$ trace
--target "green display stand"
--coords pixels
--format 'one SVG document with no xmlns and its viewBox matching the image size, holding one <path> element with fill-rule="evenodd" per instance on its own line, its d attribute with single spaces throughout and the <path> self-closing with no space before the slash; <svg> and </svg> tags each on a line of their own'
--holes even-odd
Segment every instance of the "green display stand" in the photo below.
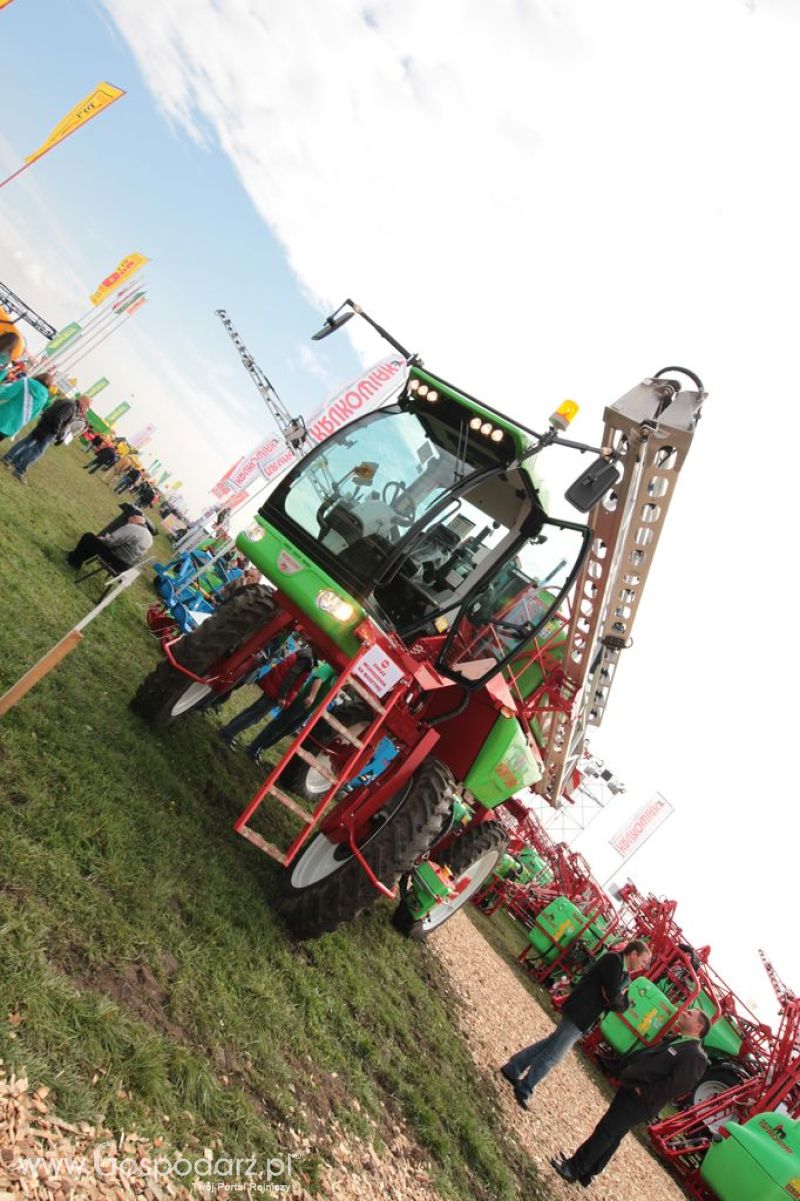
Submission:
<svg viewBox="0 0 800 1201">
<path fill-rule="evenodd" d="M 733 1122 L 725 1123 L 728 1137 L 710 1147 L 701 1166 L 701 1176 L 722 1201 L 784 1201 L 788 1198 L 800 1198 L 800 1121 L 778 1113 L 765 1113 L 754 1116 L 742 1125 Z"/>
</svg>

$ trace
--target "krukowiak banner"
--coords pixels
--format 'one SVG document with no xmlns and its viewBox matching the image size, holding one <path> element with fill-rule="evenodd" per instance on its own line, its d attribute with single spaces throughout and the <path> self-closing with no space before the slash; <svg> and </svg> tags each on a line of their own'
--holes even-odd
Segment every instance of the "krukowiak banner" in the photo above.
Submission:
<svg viewBox="0 0 800 1201">
<path fill-rule="evenodd" d="M 119 285 L 123 283 L 140 270 L 142 266 L 150 260 L 146 257 L 136 252 L 123 258 L 112 273 L 101 283 L 96 291 L 91 295 L 90 299 L 93 305 L 97 305 L 118 289 Z"/>
<path fill-rule="evenodd" d="M 403 384 L 406 373 L 406 363 L 400 356 L 393 355 L 379 361 L 369 368 L 316 410 L 306 422 L 308 432 L 313 442 L 319 442 L 355 418 L 377 408 L 388 400 Z M 246 490 L 259 476 L 266 481 L 272 480 L 294 461 L 294 454 L 279 435 L 270 435 L 235 464 L 212 489 L 212 493 L 221 500 L 231 493 Z"/>
<path fill-rule="evenodd" d="M 641 807 L 609 841 L 624 861 L 630 858 L 634 853 L 674 811 L 672 806 L 661 794 L 656 792 L 651 800 Z"/>
<path fill-rule="evenodd" d="M 306 421 L 307 430 L 313 441 L 320 442 L 354 419 L 379 407 L 388 400 L 393 393 L 401 388 L 405 380 L 407 363 L 398 355 L 392 355 L 374 364 L 318 409 Z"/>
</svg>

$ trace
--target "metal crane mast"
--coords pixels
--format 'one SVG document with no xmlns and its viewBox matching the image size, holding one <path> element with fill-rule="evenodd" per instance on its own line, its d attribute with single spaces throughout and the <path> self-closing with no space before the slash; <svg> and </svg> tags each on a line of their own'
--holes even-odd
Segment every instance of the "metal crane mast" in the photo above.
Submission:
<svg viewBox="0 0 800 1201">
<path fill-rule="evenodd" d="M 273 417 L 281 434 L 295 455 L 299 455 L 301 448 L 307 437 L 305 423 L 301 417 L 293 418 L 263 370 L 258 365 L 242 340 L 225 310 L 216 310 L 215 313 L 220 319 L 238 352 L 242 362 Z"/>
<path fill-rule="evenodd" d="M 763 949 L 759 948 L 758 953 L 761 959 L 766 972 L 769 978 L 778 1001 L 781 1006 L 785 1005 L 789 1000 L 794 999 L 794 994 L 782 980 L 771 962 L 767 957 Z"/>
<path fill-rule="evenodd" d="M 603 446 L 610 447 L 623 473 L 615 486 L 591 512 L 592 544 L 575 589 L 561 676 L 554 703 L 542 722 L 546 734 L 545 773 L 534 789 L 555 805 L 582 751 L 588 725 L 600 726 L 621 652 L 630 645 L 633 624 L 681 468 L 690 449 L 705 394 L 700 380 L 684 368 L 668 367 L 646 380 L 615 404 L 606 408 Z M 697 390 L 682 390 L 678 380 L 662 378 L 669 371 L 690 377 Z"/>
<path fill-rule="evenodd" d="M 0 282 L 0 306 L 7 310 L 12 317 L 17 317 L 24 320 L 41 334 L 49 341 L 55 336 L 56 329 L 47 322 L 7 287 Z"/>
</svg>

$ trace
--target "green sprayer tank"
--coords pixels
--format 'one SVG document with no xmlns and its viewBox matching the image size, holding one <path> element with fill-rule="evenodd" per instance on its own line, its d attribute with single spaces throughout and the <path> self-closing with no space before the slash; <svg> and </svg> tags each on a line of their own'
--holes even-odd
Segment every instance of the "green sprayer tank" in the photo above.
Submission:
<svg viewBox="0 0 800 1201">
<path fill-rule="evenodd" d="M 592 950 L 603 938 L 607 923 L 600 915 L 586 927 L 587 917 L 567 897 L 559 896 L 543 908 L 528 935 L 529 942 L 540 960 L 547 964 L 556 959 L 560 951 L 572 944 L 580 934 L 581 941 L 588 950 Z"/>
<path fill-rule="evenodd" d="M 540 886 L 550 885 L 553 879 L 553 873 L 549 866 L 536 852 L 533 848 L 525 846 L 518 852 L 517 857 L 524 870 L 517 881 L 522 884 L 533 882 Z"/>
<path fill-rule="evenodd" d="M 724 1123 L 729 1137 L 711 1145 L 701 1165 L 701 1176 L 721 1201 L 784 1201 L 788 1198 L 800 1198 L 800 1121 L 778 1113 L 764 1113 L 753 1116 L 742 1125 L 732 1122 Z"/>
<path fill-rule="evenodd" d="M 618 1054 L 623 1055 L 658 1039 L 666 1023 L 676 1013 L 676 1007 L 663 992 L 669 981 L 663 979 L 655 983 L 644 977 L 639 977 L 628 987 L 629 1007 L 623 1014 L 609 1013 L 601 1023 L 601 1031 L 604 1038 Z M 736 1059 L 741 1048 L 741 1038 L 730 1021 L 723 1018 L 714 1021 L 717 1011 L 713 1000 L 702 990 L 693 1004 L 703 1010 L 713 1022 L 708 1035 L 703 1041 L 704 1047 L 712 1053 L 712 1058 L 725 1057 Z M 639 1037 L 624 1023 L 623 1018 L 638 1032 Z"/>
<path fill-rule="evenodd" d="M 666 1023 L 676 1013 L 676 1008 L 656 984 L 645 977 L 639 977 L 630 984 L 628 992 L 628 1007 L 621 1015 L 610 1011 L 602 1021 L 600 1027 L 603 1038 L 621 1056 L 640 1047 L 657 1041 Z"/>
</svg>

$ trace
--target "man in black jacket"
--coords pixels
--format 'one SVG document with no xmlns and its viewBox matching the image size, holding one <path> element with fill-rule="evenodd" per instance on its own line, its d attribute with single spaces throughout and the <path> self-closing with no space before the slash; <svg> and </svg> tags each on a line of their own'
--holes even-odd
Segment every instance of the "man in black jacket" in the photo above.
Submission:
<svg viewBox="0 0 800 1201">
<path fill-rule="evenodd" d="M 51 444 L 61 445 L 70 424 L 78 412 L 85 412 L 89 405 L 89 400 L 82 396 L 75 399 L 69 399 L 62 396 L 44 410 L 33 430 L 4 456 L 3 462 L 13 468 L 16 478 L 22 481 L 27 471 L 45 452 Z"/>
<path fill-rule="evenodd" d="M 643 1049 L 628 1058 L 620 1077 L 620 1086 L 609 1107 L 587 1140 L 569 1158 L 551 1159 L 551 1165 L 560 1177 L 570 1183 L 580 1182 L 585 1187 L 604 1169 L 616 1151 L 623 1137 L 638 1124 L 652 1121 L 667 1102 L 688 1092 L 697 1084 L 708 1066 L 708 1059 L 701 1044 L 710 1029 L 710 1019 L 700 1009 L 689 1009 L 680 1015 L 673 1028 L 680 1037 L 675 1041 L 663 1041 Z"/>
<path fill-rule="evenodd" d="M 572 1047 L 595 1023 L 604 1012 L 610 1009 L 621 1012 L 627 1007 L 627 989 L 632 973 L 646 973 L 651 961 L 651 950 L 645 942 L 635 939 L 619 950 L 601 954 L 572 991 L 562 1008 L 560 1022 L 550 1036 L 516 1052 L 499 1071 L 512 1084 L 517 1103 L 527 1110 L 529 1099 L 535 1087 Z"/>
</svg>

